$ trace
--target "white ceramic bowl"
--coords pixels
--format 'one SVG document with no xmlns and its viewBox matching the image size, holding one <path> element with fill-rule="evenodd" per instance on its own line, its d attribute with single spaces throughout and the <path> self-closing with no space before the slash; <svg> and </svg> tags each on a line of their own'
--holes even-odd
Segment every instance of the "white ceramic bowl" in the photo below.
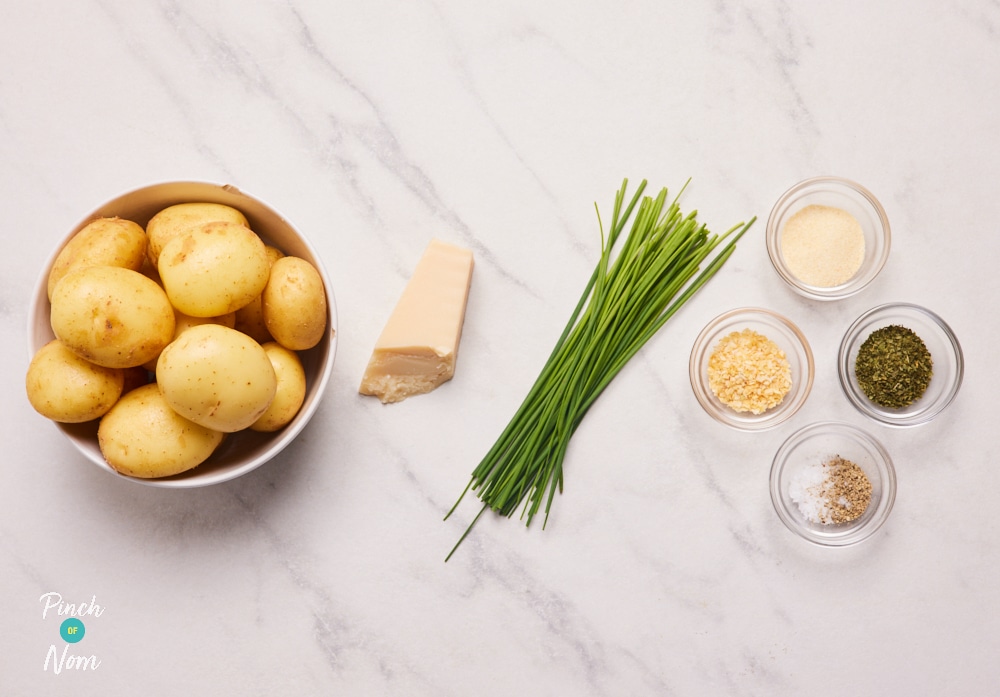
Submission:
<svg viewBox="0 0 1000 697">
<path fill-rule="evenodd" d="M 935 418 L 955 399 L 963 381 L 964 361 L 962 349 L 953 331 L 938 315 L 918 305 L 907 303 L 889 303 L 872 308 L 859 317 L 846 332 L 839 349 L 838 370 L 841 385 L 849 401 L 865 416 L 888 426 L 909 427 L 924 424 Z M 874 330 L 891 325 L 901 325 L 911 330 L 923 340 L 932 357 L 933 373 L 926 391 L 920 399 L 904 408 L 883 407 L 870 400 L 858 384 L 855 373 L 855 365 L 860 347 Z"/>
<path fill-rule="evenodd" d="M 59 242 L 40 274 L 32 298 L 28 321 L 28 355 L 33 355 L 54 337 L 49 320 L 50 306 L 47 295 L 47 280 L 50 268 L 62 247 L 85 225 L 96 218 L 117 216 L 131 220 L 145 227 L 151 217 L 161 209 L 177 203 L 199 201 L 224 204 L 242 210 L 253 230 L 267 242 L 287 254 L 304 258 L 317 268 L 325 284 L 328 312 L 327 330 L 319 345 L 307 351 L 299 352 L 307 378 L 306 398 L 297 416 L 283 429 L 273 433 L 241 432 L 231 435 L 205 463 L 185 473 L 160 479 L 142 479 L 121 475 L 109 466 L 100 451 L 97 440 L 97 421 L 80 424 L 54 424 L 85 457 L 112 475 L 151 486 L 175 488 L 199 487 L 224 482 L 250 472 L 274 457 L 296 438 L 316 412 L 332 371 L 337 345 L 337 312 L 331 283 L 319 256 L 304 236 L 267 204 L 230 186 L 199 182 L 170 182 L 147 186 L 124 194 L 104 204 L 88 215 Z"/>
<path fill-rule="evenodd" d="M 854 295 L 870 284 L 884 267 L 889 255 L 891 239 L 890 225 L 884 209 L 874 195 L 863 186 L 847 179 L 831 176 L 819 176 L 800 182 L 784 193 L 775 204 L 769 217 L 765 236 L 768 253 L 775 270 L 785 283 L 800 295 L 816 300 L 836 300 Z M 788 219 L 810 204 L 839 208 L 851 214 L 861 226 L 865 242 L 865 255 L 860 267 L 852 277 L 842 284 L 830 287 L 812 285 L 797 277 L 788 266 L 782 253 L 781 237 Z"/>
<path fill-rule="evenodd" d="M 759 431 L 775 427 L 792 417 L 804 404 L 813 384 L 815 367 L 812 352 L 806 337 L 789 319 L 773 311 L 760 308 L 738 308 L 722 314 L 709 322 L 696 339 L 693 345 L 689 364 L 689 376 L 696 399 L 710 416 L 722 423 L 735 429 L 747 431 Z M 721 401 L 710 388 L 708 373 L 709 360 L 719 340 L 732 332 L 750 329 L 772 340 L 785 354 L 791 369 L 792 388 L 779 405 L 758 415 L 747 412 L 737 412 Z"/>
<path fill-rule="evenodd" d="M 885 523 L 892 509 L 896 493 L 896 473 L 890 457 L 884 446 L 867 432 L 850 424 L 835 422 L 821 422 L 809 425 L 794 433 L 784 442 L 775 455 L 770 474 L 770 491 L 773 504 L 779 518 L 790 530 L 809 542 L 828 547 L 842 547 L 856 544 L 870 537 Z M 872 486 L 871 501 L 863 514 L 851 522 L 835 524 L 816 523 L 803 515 L 790 493 L 791 484 L 802 469 L 828 460 L 836 455 L 856 464 L 862 469 Z"/>
</svg>

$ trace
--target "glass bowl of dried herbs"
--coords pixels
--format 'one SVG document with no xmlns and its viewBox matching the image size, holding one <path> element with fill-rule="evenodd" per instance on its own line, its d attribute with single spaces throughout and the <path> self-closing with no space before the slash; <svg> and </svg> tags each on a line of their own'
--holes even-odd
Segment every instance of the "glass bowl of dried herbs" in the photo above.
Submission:
<svg viewBox="0 0 1000 697">
<path fill-rule="evenodd" d="M 927 423 L 940 414 L 955 398 L 962 384 L 964 372 L 964 358 L 959 342 L 948 324 L 932 311 L 915 304 L 899 302 L 877 306 L 862 314 L 847 330 L 839 348 L 838 369 L 841 385 L 849 401 L 864 415 L 883 424 L 899 427 L 909 427 Z"/>
<path fill-rule="evenodd" d="M 867 431 L 847 423 L 827 421 L 811 424 L 795 432 L 781 445 L 774 458 L 770 474 L 770 493 L 777 516 L 790 530 L 809 542 L 828 547 L 842 547 L 856 544 L 867 539 L 883 526 L 892 510 L 896 493 L 896 475 L 892 461 L 885 447 Z"/>
<path fill-rule="evenodd" d="M 765 236 L 769 257 L 778 275 L 797 293 L 811 299 L 824 301 L 837 300 L 854 295 L 870 284 L 884 267 L 889 255 L 891 238 L 889 221 L 883 206 L 870 191 L 856 182 L 837 176 L 818 176 L 797 183 L 780 197 L 770 213 Z"/>
<path fill-rule="evenodd" d="M 746 307 L 731 310 L 720 315 L 707 324 L 693 344 L 689 365 L 689 374 L 694 396 L 708 414 L 722 424 L 742 431 L 759 431 L 776 427 L 797 413 L 808 397 L 814 380 L 815 369 L 813 355 L 808 341 L 800 329 L 785 316 L 764 308 Z"/>
</svg>

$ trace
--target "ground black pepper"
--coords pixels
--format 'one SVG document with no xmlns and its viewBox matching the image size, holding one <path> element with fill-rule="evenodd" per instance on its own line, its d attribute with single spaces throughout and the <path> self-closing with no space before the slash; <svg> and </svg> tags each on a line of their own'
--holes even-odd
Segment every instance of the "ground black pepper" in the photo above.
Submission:
<svg viewBox="0 0 1000 697">
<path fill-rule="evenodd" d="M 873 487 L 864 470 L 859 465 L 838 455 L 824 462 L 810 465 L 799 471 L 791 483 L 789 494 L 807 520 L 825 525 L 849 523 L 861 517 L 872 501 Z"/>
<path fill-rule="evenodd" d="M 922 397 L 930 382 L 933 372 L 933 363 L 931 355 L 922 339 L 909 328 L 899 325 L 890 325 L 873 331 L 860 347 L 855 364 L 855 375 L 859 386 L 871 401 L 883 407 L 900 408 L 908 406 Z"/>
</svg>

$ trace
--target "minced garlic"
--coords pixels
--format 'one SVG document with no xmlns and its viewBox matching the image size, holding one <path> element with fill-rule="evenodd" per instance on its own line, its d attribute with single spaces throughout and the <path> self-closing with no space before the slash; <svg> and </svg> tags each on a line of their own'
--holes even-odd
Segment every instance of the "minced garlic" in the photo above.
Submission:
<svg viewBox="0 0 1000 697">
<path fill-rule="evenodd" d="M 709 386 L 713 392 L 724 404 L 738 412 L 749 412 L 757 416 L 780 404 L 791 388 L 791 369 L 785 353 L 770 338 L 750 329 L 735 331 L 720 339 L 709 358 L 708 367 Z"/>
</svg>

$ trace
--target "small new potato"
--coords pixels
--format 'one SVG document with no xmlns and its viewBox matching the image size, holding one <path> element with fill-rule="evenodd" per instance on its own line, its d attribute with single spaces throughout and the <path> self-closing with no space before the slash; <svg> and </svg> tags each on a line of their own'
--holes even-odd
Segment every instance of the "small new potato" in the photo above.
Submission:
<svg viewBox="0 0 1000 697">
<path fill-rule="evenodd" d="M 174 341 L 182 332 L 191 327 L 210 323 L 219 324 L 231 328 L 235 327 L 236 318 L 235 313 L 230 313 L 216 317 L 192 317 L 175 310 L 175 328 L 173 337 Z M 159 354 L 142 366 L 152 372 L 155 372 L 156 366 L 159 356 Z"/>
<path fill-rule="evenodd" d="M 273 266 L 274 262 L 281 258 L 283 258 L 285 255 L 281 250 L 271 245 L 264 245 L 268 256 L 269 266 Z"/>
<path fill-rule="evenodd" d="M 161 210 L 148 221 L 146 229 L 149 240 L 148 259 L 156 266 L 161 252 L 169 241 L 180 234 L 209 222 L 226 221 L 236 223 L 249 227 L 249 223 L 243 213 L 239 210 L 223 204 L 203 202 L 188 202 L 173 205 Z"/>
<path fill-rule="evenodd" d="M 101 420 L 98 430 L 98 442 L 102 454 L 110 466 L 121 474 L 141 478 L 156 478 L 174 475 L 193 469 L 209 458 L 224 438 L 223 433 L 198 425 L 183 417 L 169 406 L 155 382 L 133 389 L 123 396 Z"/>
<path fill-rule="evenodd" d="M 306 376 L 300 359 L 296 353 L 275 342 L 267 342 L 262 347 L 269 357 L 276 375 L 277 387 L 275 396 L 267 410 L 261 417 L 250 426 L 253 431 L 270 432 L 276 431 L 288 424 L 296 415 L 304 402 L 306 391 Z"/>
<path fill-rule="evenodd" d="M 242 308 L 260 295 L 268 281 L 270 266 L 265 244 L 252 230 L 241 224 L 230 222 L 215 222 L 205 224 L 174 237 L 161 251 L 157 267 L 165 291 L 173 306 L 182 313 L 195 317 L 208 317 L 228 314 Z"/>
<path fill-rule="evenodd" d="M 267 328 L 263 315 L 262 296 L 259 295 L 246 305 L 235 312 L 235 328 L 250 336 L 262 345 L 274 340 Z M 278 259 L 284 256 L 283 252 L 267 244 L 266 249 L 268 253 L 270 267 Z"/>
<path fill-rule="evenodd" d="M 217 324 L 233 329 L 235 326 L 235 313 L 227 313 L 219 316 L 211 317 L 194 317 L 175 311 L 175 318 L 176 323 L 175 332 L 175 338 L 186 329 L 204 324 Z"/>
<path fill-rule="evenodd" d="M 163 350 L 156 367 L 157 382 L 168 403 L 182 416 L 207 428 L 229 433 L 248 428 L 267 410 L 277 391 L 277 378 L 268 355 L 258 343 L 239 331 L 215 324 L 205 324 L 189 328 Z"/>
<path fill-rule="evenodd" d="M 86 266 L 116 266 L 137 271 L 141 269 L 146 258 L 147 242 L 146 233 L 140 225 L 132 221 L 115 217 L 96 219 L 79 230 L 61 250 L 54 261 L 48 277 L 47 293 L 50 300 L 55 286 L 69 271 Z"/>
<path fill-rule="evenodd" d="M 322 278 L 316 268 L 309 262 L 299 257 L 286 256 L 275 261 L 270 271 L 270 276 L 262 296 L 263 315 L 267 328 L 274 340 L 290 350 L 305 350 L 316 346 L 324 335 L 327 319 L 327 302 Z"/>
<path fill-rule="evenodd" d="M 263 315 L 262 297 L 258 296 L 244 307 L 236 311 L 234 328 L 246 334 L 262 345 L 274 340 L 267 328 Z"/>
<path fill-rule="evenodd" d="M 160 278 L 158 270 L 155 265 L 150 262 L 147 255 L 147 257 L 139 271 L 157 284 L 162 287 L 162 282 Z"/>
<path fill-rule="evenodd" d="M 47 418 L 62 423 L 83 423 L 101 417 L 116 403 L 123 391 L 125 379 L 124 370 L 101 367 L 78 356 L 56 338 L 39 349 L 30 362 L 26 377 L 26 389 L 29 402 L 36 411 Z"/>
<path fill-rule="evenodd" d="M 175 326 L 174 310 L 162 288 L 138 271 L 112 266 L 91 266 L 71 271 L 59 281 L 53 291 L 50 319 L 54 334 L 74 353 L 98 365 L 113 368 L 123 368 L 142 365 L 157 355 L 172 340 Z"/>
<path fill-rule="evenodd" d="M 140 366 L 121 369 L 124 375 L 124 385 L 122 389 L 122 395 L 123 395 L 139 387 L 150 383 L 151 379 L 151 371 L 144 367 Z"/>
</svg>

